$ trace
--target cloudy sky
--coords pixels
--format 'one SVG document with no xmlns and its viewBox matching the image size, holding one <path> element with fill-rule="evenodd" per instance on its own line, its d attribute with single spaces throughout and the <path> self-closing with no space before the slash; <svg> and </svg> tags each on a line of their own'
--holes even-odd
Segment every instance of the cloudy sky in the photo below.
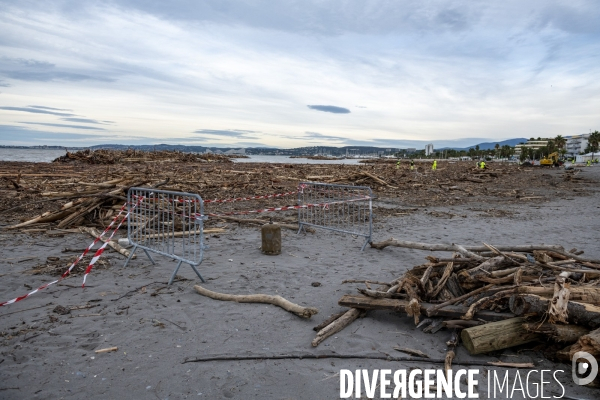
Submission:
<svg viewBox="0 0 600 400">
<path fill-rule="evenodd" d="M 90 145 L 104 143 L 142 144 L 173 143 L 232 147 L 337 145 L 368 145 L 398 147 L 420 147 L 425 143 L 462 146 L 519 137 L 569 135 L 600 129 L 600 6 L 599 0 L 461 1 L 340 0 L 189 0 L 167 1 L 133 0 L 95 1 L 72 0 L 18 1 L 0 0 L 0 144 Z"/>
</svg>

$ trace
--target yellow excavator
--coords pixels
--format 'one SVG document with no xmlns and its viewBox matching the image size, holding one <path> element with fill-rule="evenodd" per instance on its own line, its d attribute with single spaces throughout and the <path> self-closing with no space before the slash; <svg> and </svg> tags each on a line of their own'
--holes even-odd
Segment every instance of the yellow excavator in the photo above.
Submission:
<svg viewBox="0 0 600 400">
<path fill-rule="evenodd" d="M 552 153 L 540 160 L 540 165 L 543 166 L 559 166 L 559 156 L 558 152 L 553 152 L 555 153 Z"/>
</svg>

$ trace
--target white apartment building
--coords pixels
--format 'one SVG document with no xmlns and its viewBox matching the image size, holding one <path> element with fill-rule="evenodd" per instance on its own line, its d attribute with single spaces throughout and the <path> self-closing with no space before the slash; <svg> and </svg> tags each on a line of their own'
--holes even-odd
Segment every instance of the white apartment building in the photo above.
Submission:
<svg viewBox="0 0 600 400">
<path fill-rule="evenodd" d="M 229 155 L 245 155 L 246 153 L 245 148 L 241 148 L 239 149 L 231 149 L 225 152 L 224 153 L 224 154 Z"/>
<path fill-rule="evenodd" d="M 579 154 L 584 152 L 588 145 L 588 139 L 591 134 L 579 134 L 581 135 L 576 135 L 565 138 L 567 139 L 566 148 L 566 154 L 569 156 L 575 156 Z"/>
<path fill-rule="evenodd" d="M 519 158 L 521 154 L 523 149 L 529 148 L 533 148 L 535 150 L 544 147 L 548 144 L 549 139 L 542 139 L 538 140 L 529 140 L 524 144 L 519 144 L 515 145 L 515 150 L 514 157 Z"/>
<path fill-rule="evenodd" d="M 428 144 L 426 145 L 425 146 L 425 156 L 428 156 L 434 153 L 434 145 L 432 144 Z"/>
</svg>

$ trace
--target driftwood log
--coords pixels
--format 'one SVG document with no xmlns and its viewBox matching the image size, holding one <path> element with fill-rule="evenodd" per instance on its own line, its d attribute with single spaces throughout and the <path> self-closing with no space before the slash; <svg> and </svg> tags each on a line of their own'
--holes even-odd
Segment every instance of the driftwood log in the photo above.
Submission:
<svg viewBox="0 0 600 400">
<path fill-rule="evenodd" d="M 456 251 L 456 244 L 434 244 L 414 242 L 406 241 L 402 241 L 392 238 L 385 241 L 377 243 L 371 242 L 371 247 L 381 250 L 389 246 L 408 248 L 431 251 Z M 537 250 L 564 251 L 564 247 L 557 245 L 511 245 L 506 246 L 493 246 L 500 251 L 531 252 Z M 490 250 L 485 246 L 460 246 L 468 251 L 473 252 L 482 252 Z"/>
<path fill-rule="evenodd" d="M 337 302 L 341 306 L 356 308 L 366 310 L 378 309 L 402 312 L 406 312 L 410 301 L 402 299 L 391 299 L 383 298 L 379 299 L 361 296 L 345 295 Z M 442 308 L 437 308 L 437 306 L 429 303 L 420 303 L 419 305 L 421 314 L 430 315 L 429 309 L 436 309 L 431 315 L 455 318 L 460 318 L 468 311 L 468 307 L 452 305 L 446 306 Z M 496 321 L 514 317 L 514 314 L 508 313 L 495 312 L 487 310 L 479 310 L 475 316 L 479 319 L 490 321 Z"/>
<path fill-rule="evenodd" d="M 276 295 L 255 294 L 249 295 L 237 295 L 225 294 L 212 291 L 195 284 L 194 288 L 199 294 L 216 300 L 227 301 L 232 301 L 240 303 L 258 303 L 271 304 L 282 308 L 285 310 L 303 318 L 309 318 L 318 313 L 318 309 L 310 307 L 303 307 L 293 303 L 280 296 Z"/>
<path fill-rule="evenodd" d="M 543 334 L 548 337 L 549 337 L 555 341 L 569 344 L 577 342 L 581 336 L 588 334 L 590 330 L 584 327 L 576 325 L 566 325 L 547 323 L 542 323 L 536 322 L 534 323 L 525 323 L 523 326 L 528 332 L 539 333 Z"/>
<path fill-rule="evenodd" d="M 496 322 L 489 323 L 465 329 L 461 332 L 461 338 L 464 346 L 472 355 L 486 353 L 492 351 L 499 350 L 527 343 L 541 339 L 543 336 L 537 333 L 528 332 L 523 326 L 526 319 L 519 317 Z"/>
<path fill-rule="evenodd" d="M 130 257 L 130 251 L 124 248 L 117 243 L 111 240 L 109 241 L 103 236 L 100 240 L 102 241 L 119 253 L 125 257 Z M 100 232 L 94 228 L 88 227 L 81 227 L 80 230 L 87 233 L 91 236 L 95 238 L 100 236 L 101 232 Z M 132 258 L 136 257 L 135 253 Z"/>
<path fill-rule="evenodd" d="M 332 322 L 319 331 L 316 336 L 311 343 L 313 347 L 317 346 L 327 338 L 338 332 L 342 330 L 349 325 L 361 315 L 361 310 L 354 308 L 352 308 L 345 313 L 337 319 Z"/>
<path fill-rule="evenodd" d="M 587 334 L 582 336 L 581 336 L 576 344 L 572 345 L 569 351 L 570 355 L 569 359 L 572 360 L 573 356 L 576 352 L 583 351 L 588 353 L 597 358 L 600 358 L 600 329 L 597 329 Z"/>
<path fill-rule="evenodd" d="M 600 304 L 600 288 L 594 287 L 589 287 L 571 287 L 570 290 L 569 300 L 572 301 L 594 304 Z M 531 294 L 543 297 L 552 297 L 554 293 L 554 288 L 526 286 L 518 287 L 517 293 L 522 294 Z"/>
<path fill-rule="evenodd" d="M 510 297 L 509 305 L 511 312 L 518 316 L 529 314 L 545 315 L 549 308 L 550 300 L 539 296 L 526 294 L 522 295 L 514 295 Z M 600 307 L 585 303 L 569 301 L 567 306 L 568 322 L 593 328 L 600 328 Z"/>
</svg>

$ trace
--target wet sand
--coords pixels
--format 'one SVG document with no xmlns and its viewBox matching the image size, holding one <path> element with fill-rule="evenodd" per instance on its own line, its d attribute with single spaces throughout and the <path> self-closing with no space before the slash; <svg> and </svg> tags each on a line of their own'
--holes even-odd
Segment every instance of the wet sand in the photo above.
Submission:
<svg viewBox="0 0 600 400">
<path fill-rule="evenodd" d="M 200 282 L 190 267 L 183 265 L 178 274 L 183 278 L 167 288 L 165 284 L 176 263 L 158 255 L 153 266 L 142 252 L 125 269 L 123 256 L 108 250 L 103 257 L 110 260 L 111 267 L 92 271 L 85 289 L 81 289 L 81 275 L 73 276 L 16 304 L 0 308 L 0 398 L 12 399 L 39 398 L 149 398 L 326 399 L 339 398 L 339 369 L 381 369 L 436 368 L 440 365 L 360 359 L 308 359 L 190 362 L 185 359 L 208 356 L 259 356 L 297 353 L 405 356 L 393 350 L 395 345 L 424 351 L 432 358 L 444 358 L 449 331 L 426 334 L 415 328 L 412 318 L 393 312 L 373 311 L 313 349 L 310 344 L 316 333 L 311 328 L 343 308 L 336 304 L 342 295 L 356 293 L 357 284 L 341 284 L 344 279 L 392 280 L 408 268 L 423 263 L 428 252 L 389 247 L 381 251 L 369 248 L 360 253 L 361 239 L 320 230 L 311 235 L 283 231 L 283 253 L 277 257 L 260 254 L 260 229 L 231 225 L 226 234 L 209 235 L 204 261 L 199 268 L 207 282 L 204 286 L 214 291 L 235 294 L 278 294 L 298 304 L 319 308 L 319 314 L 305 321 L 275 306 L 215 301 L 197 294 L 192 287 Z M 432 243 L 489 244 L 556 244 L 585 251 L 586 256 L 600 259 L 600 167 L 584 168 L 582 174 L 597 183 L 569 197 L 525 199 L 519 202 L 499 200 L 442 207 L 420 207 L 407 215 L 375 217 L 374 242 L 394 238 Z M 68 234 L 53 239 L 43 235 L 0 232 L 0 300 L 5 301 L 30 290 L 56 277 L 25 273 L 51 256 L 64 257 L 63 247 L 84 249 L 92 240 L 83 234 Z M 559 376 L 568 396 L 590 399 L 598 398 L 598 390 L 573 385 L 569 365 L 552 363 L 538 351 L 527 350 L 538 345 L 534 343 L 515 349 L 508 349 L 491 355 L 471 356 L 459 346 L 455 363 L 468 360 L 518 362 L 533 362 L 538 370 L 565 370 Z M 382 199 L 374 205 L 402 210 L 415 205 Z M 93 306 L 62 315 L 52 312 L 57 307 Z M 560 386 L 551 383 L 543 395 L 561 394 Z M 95 355 L 94 350 L 117 346 L 117 351 Z M 480 398 L 486 398 L 486 382 L 480 382 Z M 522 398 L 518 391 L 513 398 Z"/>
</svg>

